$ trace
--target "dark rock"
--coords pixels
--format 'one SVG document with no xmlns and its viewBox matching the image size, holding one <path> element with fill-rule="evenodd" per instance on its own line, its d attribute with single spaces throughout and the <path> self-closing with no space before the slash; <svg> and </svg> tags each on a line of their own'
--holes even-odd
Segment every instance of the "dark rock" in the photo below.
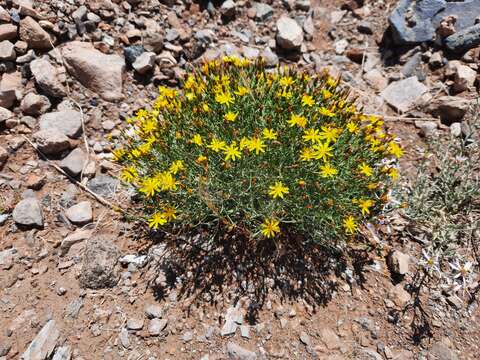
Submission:
<svg viewBox="0 0 480 360">
<path fill-rule="evenodd" d="M 87 183 L 87 187 L 94 192 L 99 195 L 106 197 L 112 196 L 116 191 L 119 184 L 119 181 L 109 176 L 105 175 L 99 175 L 94 178 Z"/>
<path fill-rule="evenodd" d="M 450 36 L 445 39 L 445 44 L 448 49 L 454 52 L 460 52 L 468 50 L 476 47 L 480 45 L 480 24 L 479 24 L 469 27 Z"/>
<path fill-rule="evenodd" d="M 133 45 L 124 48 L 124 55 L 127 65 L 131 67 L 132 65 L 141 54 L 145 52 L 144 46 L 140 45 Z"/>
</svg>

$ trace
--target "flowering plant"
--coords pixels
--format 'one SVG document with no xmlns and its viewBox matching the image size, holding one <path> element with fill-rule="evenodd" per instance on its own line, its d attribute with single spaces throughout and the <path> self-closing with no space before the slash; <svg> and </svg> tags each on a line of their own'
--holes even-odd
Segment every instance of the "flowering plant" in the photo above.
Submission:
<svg viewBox="0 0 480 360">
<path fill-rule="evenodd" d="M 353 236 L 362 223 L 369 220 L 380 212 L 391 184 L 397 177 L 396 160 L 403 152 L 393 137 L 384 132 L 382 119 L 360 113 L 336 80 L 325 73 L 311 76 L 292 68 L 280 68 L 268 72 L 261 61 L 253 62 L 226 56 L 222 61 L 211 61 L 194 70 L 185 80 L 181 92 L 160 86 L 159 95 L 150 108 L 139 110 L 128 122 L 133 126 L 126 136 L 127 145 L 115 151 L 114 155 L 124 166 L 120 177 L 135 187 L 143 203 L 150 229 L 157 229 L 174 221 L 192 227 L 216 224 L 241 233 L 252 239 L 272 238 L 285 239 L 294 233 L 317 241 L 338 241 Z"/>
</svg>

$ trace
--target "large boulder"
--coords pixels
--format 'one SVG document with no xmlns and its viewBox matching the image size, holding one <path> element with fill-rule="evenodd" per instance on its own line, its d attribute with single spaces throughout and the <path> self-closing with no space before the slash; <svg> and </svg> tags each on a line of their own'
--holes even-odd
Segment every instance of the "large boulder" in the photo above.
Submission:
<svg viewBox="0 0 480 360">
<path fill-rule="evenodd" d="M 65 45 L 62 50 L 68 72 L 75 77 L 86 87 L 96 93 L 105 100 L 110 101 L 115 101 L 123 99 L 122 90 L 122 78 L 125 67 L 125 61 L 121 56 L 115 55 L 107 55 L 95 49 L 91 44 L 75 41 Z"/>
</svg>

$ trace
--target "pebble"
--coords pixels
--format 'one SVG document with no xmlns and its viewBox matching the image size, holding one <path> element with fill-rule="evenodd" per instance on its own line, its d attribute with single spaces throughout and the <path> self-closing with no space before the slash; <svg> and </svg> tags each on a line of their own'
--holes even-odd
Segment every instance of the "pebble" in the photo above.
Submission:
<svg viewBox="0 0 480 360">
<path fill-rule="evenodd" d="M 401 252 L 397 250 L 395 250 L 388 255 L 387 260 L 390 270 L 399 275 L 403 275 L 407 274 L 409 270 L 409 266 L 410 258 L 408 255 Z"/>
<path fill-rule="evenodd" d="M 162 319 L 154 318 L 149 321 L 148 330 L 150 336 L 157 336 L 166 328 L 167 324 L 167 319 Z"/>
<path fill-rule="evenodd" d="M 135 61 L 132 65 L 136 72 L 142 75 L 146 74 L 148 72 L 152 71 L 153 67 L 154 69 L 156 54 L 153 52 L 143 52 L 142 54 L 137 57 Z"/>
<path fill-rule="evenodd" d="M 65 214 L 69 221 L 76 225 L 82 226 L 93 221 L 93 212 L 91 204 L 89 201 L 84 201 L 72 206 L 66 210 Z"/>
<path fill-rule="evenodd" d="M 40 202 L 35 198 L 28 197 L 22 200 L 16 205 L 13 211 L 13 219 L 18 225 L 28 227 L 43 227 L 44 223 L 43 213 Z"/>
</svg>

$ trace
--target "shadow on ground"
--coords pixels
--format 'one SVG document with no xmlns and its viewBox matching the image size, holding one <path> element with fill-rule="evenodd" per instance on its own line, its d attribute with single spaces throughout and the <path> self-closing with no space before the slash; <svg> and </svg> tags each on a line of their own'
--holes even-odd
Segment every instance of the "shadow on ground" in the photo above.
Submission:
<svg viewBox="0 0 480 360">
<path fill-rule="evenodd" d="M 218 294 L 223 298 L 232 298 L 235 302 L 246 295 L 250 300 L 249 317 L 253 322 L 256 317 L 256 312 L 264 306 L 268 293 L 275 292 L 285 301 L 303 299 L 314 308 L 330 301 L 337 286 L 336 276 L 345 276 L 347 262 L 351 264 L 356 281 L 360 286 L 364 281 L 362 268 L 370 261 L 368 255 L 362 251 L 354 251 L 348 254 L 343 254 L 311 244 L 306 244 L 298 238 L 292 237 L 280 244 L 272 240 L 264 240 L 255 246 L 242 236 L 226 234 L 216 241 L 211 241 L 208 237 L 199 235 L 189 238 L 161 239 L 166 248 L 162 260 L 156 264 L 155 273 L 163 273 L 164 283 L 152 285 L 157 299 L 162 300 L 172 288 L 177 288 L 178 297 L 192 299 L 191 304 L 209 303 L 215 305 Z"/>
</svg>

